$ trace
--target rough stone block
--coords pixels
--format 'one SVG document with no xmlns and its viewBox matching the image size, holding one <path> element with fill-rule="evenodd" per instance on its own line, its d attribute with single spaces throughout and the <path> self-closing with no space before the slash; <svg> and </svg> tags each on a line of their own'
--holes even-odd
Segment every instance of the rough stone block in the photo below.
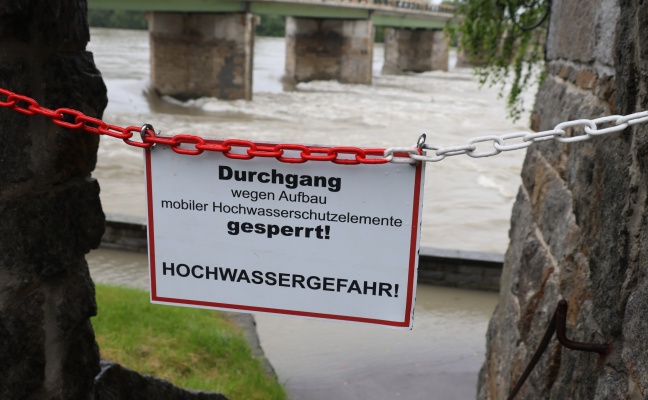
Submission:
<svg viewBox="0 0 648 400">
<path fill-rule="evenodd" d="M 582 89 L 588 90 L 593 89 L 597 81 L 598 77 L 594 72 L 587 70 L 582 70 L 577 73 L 575 80 L 576 85 Z"/>
<path fill-rule="evenodd" d="M 44 319 L 43 306 L 44 300 L 41 292 L 33 292 L 25 295 L 23 291 L 5 290 L 0 291 L 0 338 L 0 355 L 2 359 L 0 366 L 0 398 L 5 399 L 18 398 L 26 398 L 31 394 L 40 389 L 45 377 L 45 371 L 46 359 L 45 355 L 46 335 L 43 327 Z"/>
<path fill-rule="evenodd" d="M 588 2 L 585 7 L 582 1 L 576 0 L 553 1 L 550 21 L 551 25 L 547 37 L 547 60 L 563 59 L 584 64 L 593 64 L 595 60 L 599 67 L 606 70 L 614 66 L 614 40 L 617 27 L 616 21 L 619 15 L 619 3 L 615 0 L 595 0 Z"/>
<path fill-rule="evenodd" d="M 373 49 L 374 27 L 370 20 L 341 20 L 309 18 L 287 17 L 286 22 L 286 48 L 285 79 L 296 83 L 317 80 L 337 80 L 342 83 L 370 84 L 372 80 Z"/>
<path fill-rule="evenodd" d="M 437 30 L 415 29 L 403 29 L 386 27 L 384 38 L 385 36 L 384 47 L 385 57 L 382 74 L 399 74 L 405 72 L 423 72 L 435 70 L 440 70 L 447 71 L 449 54 L 447 37 L 443 31 Z"/>
<path fill-rule="evenodd" d="M 254 18 L 252 14 L 246 13 L 219 14 L 199 13 L 168 13 L 154 12 L 149 15 L 149 22 L 151 61 L 151 82 L 154 90 L 161 95 L 167 95 L 181 99 L 188 99 L 202 97 L 214 97 L 227 100 L 252 100 L 252 76 L 254 31 Z"/>
<path fill-rule="evenodd" d="M 114 363 L 107 360 L 101 360 L 101 372 L 97 376 L 95 380 L 95 400 L 149 399 L 162 400 L 228 400 L 224 395 L 201 391 L 193 391 L 181 389 L 174 386 L 171 383 L 149 375 L 143 375 Z"/>
<path fill-rule="evenodd" d="M 89 318 L 96 313 L 94 290 L 83 255 L 98 245 L 103 229 L 103 215 L 98 195 L 100 187 L 89 175 L 95 167 L 98 137 L 58 127 L 45 117 L 31 117 L 4 108 L 1 112 L 0 134 L 4 144 L 0 149 L 0 220 L 0 317 L 0 399 L 91 399 L 93 376 L 99 371 L 99 356 Z M 0 86 L 36 99 L 42 106 L 54 109 L 64 107 L 73 108 L 93 117 L 100 117 L 107 102 L 105 86 L 85 46 L 89 39 L 85 1 L 61 0 L 55 1 L 35 0 L 20 2 L 0 0 Z"/>
</svg>

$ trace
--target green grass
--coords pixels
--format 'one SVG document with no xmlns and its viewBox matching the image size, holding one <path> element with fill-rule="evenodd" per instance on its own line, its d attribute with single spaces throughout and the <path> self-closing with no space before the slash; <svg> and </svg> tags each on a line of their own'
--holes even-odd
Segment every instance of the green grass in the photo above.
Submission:
<svg viewBox="0 0 648 400">
<path fill-rule="evenodd" d="M 239 328 L 226 318 L 226 314 L 208 310 L 150 304 L 148 292 L 136 289 L 97 285 L 98 316 L 92 320 L 102 357 L 119 363 L 138 372 L 158 376 L 184 388 L 207 390 L 222 393 L 232 400 L 277 399 L 287 399 L 284 389 L 275 379 L 265 375 L 261 362 L 253 356 Z"/>
</svg>

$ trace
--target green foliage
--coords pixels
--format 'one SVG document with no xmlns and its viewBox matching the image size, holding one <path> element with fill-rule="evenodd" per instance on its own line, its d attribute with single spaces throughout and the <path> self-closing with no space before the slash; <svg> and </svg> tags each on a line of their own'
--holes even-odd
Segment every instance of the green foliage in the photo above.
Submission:
<svg viewBox="0 0 648 400">
<path fill-rule="evenodd" d="M 475 68 L 481 84 L 500 85 L 500 95 L 507 91 L 507 108 L 510 116 L 514 121 L 519 119 L 524 107 L 522 93 L 532 85 L 540 82 L 544 76 L 539 66 L 544 60 L 544 41 L 550 4 L 550 0 L 458 0 L 453 3 L 457 8 L 457 14 L 462 18 L 459 24 L 449 27 L 449 34 L 460 37 L 460 45 Z"/>
<path fill-rule="evenodd" d="M 260 23 L 256 27 L 255 33 L 257 36 L 278 37 L 285 37 L 285 17 L 277 15 L 270 15 L 266 16 L 260 16 Z"/>
<path fill-rule="evenodd" d="M 240 329 L 228 320 L 225 313 L 200 309 L 150 304 L 148 292 L 142 290 L 101 285 L 96 285 L 98 315 L 91 320 L 102 357 L 119 363 L 138 372 L 157 376 L 167 380 L 180 387 L 220 392 L 232 399 L 267 400 L 286 400 L 285 391 L 276 380 L 265 374 L 261 363 L 251 352 Z"/>
<path fill-rule="evenodd" d="M 384 27 L 376 27 L 375 30 L 374 42 L 377 43 L 384 43 Z"/>
<path fill-rule="evenodd" d="M 88 12 L 88 22 L 90 27 L 98 27 L 147 30 L 147 22 L 144 16 L 144 12 L 138 11 L 114 10 L 102 10 L 90 9 Z"/>
</svg>

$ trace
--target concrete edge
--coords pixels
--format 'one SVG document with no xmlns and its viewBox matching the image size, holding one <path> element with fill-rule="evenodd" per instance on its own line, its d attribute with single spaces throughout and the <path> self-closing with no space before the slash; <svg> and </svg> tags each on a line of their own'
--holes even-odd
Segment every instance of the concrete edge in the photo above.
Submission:
<svg viewBox="0 0 648 400">
<path fill-rule="evenodd" d="M 504 254 L 496 253 L 477 252 L 457 250 L 443 249 L 428 247 L 421 247 L 419 253 L 419 257 L 446 259 L 453 259 L 478 262 L 488 264 L 504 264 Z"/>
<path fill-rule="evenodd" d="M 442 286 L 491 291 L 499 291 L 499 282 L 504 260 L 503 254 L 421 247 L 419 253 L 418 282 Z M 106 248 L 142 252 L 147 252 L 147 227 L 145 218 L 118 214 L 107 214 L 105 232 L 102 238 L 101 247 Z"/>
</svg>

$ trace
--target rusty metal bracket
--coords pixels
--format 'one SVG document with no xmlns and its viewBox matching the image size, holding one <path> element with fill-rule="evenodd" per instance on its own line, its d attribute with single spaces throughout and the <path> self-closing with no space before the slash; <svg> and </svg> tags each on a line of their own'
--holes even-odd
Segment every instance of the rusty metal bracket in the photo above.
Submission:
<svg viewBox="0 0 648 400">
<path fill-rule="evenodd" d="M 538 362 L 551 340 L 555 331 L 558 340 L 561 345 L 569 349 L 580 351 L 595 352 L 602 356 L 609 352 L 611 345 L 610 343 L 601 344 L 597 343 L 578 342 L 568 339 L 566 335 L 566 321 L 568 306 L 567 301 L 563 299 L 559 301 L 555 311 L 542 339 L 537 349 L 525 370 L 518 380 L 515 386 L 507 398 L 507 400 L 513 400 Z"/>
</svg>

